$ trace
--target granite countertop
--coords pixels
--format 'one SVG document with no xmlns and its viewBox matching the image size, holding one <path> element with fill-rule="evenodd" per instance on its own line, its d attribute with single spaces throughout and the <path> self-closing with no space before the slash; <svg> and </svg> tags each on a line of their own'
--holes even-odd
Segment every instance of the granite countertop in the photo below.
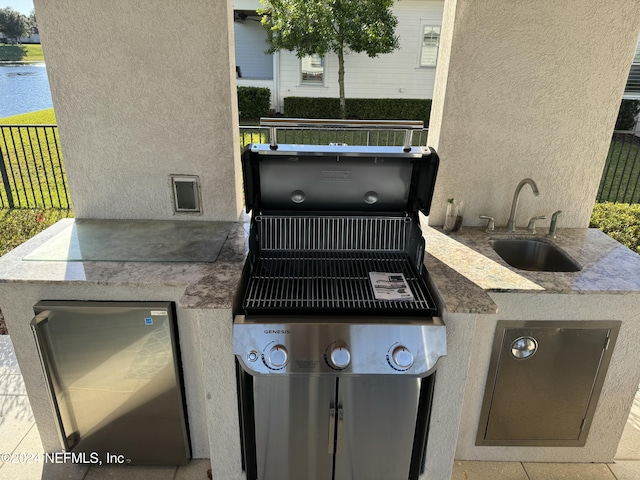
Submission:
<svg viewBox="0 0 640 480">
<path fill-rule="evenodd" d="M 532 237 L 526 234 L 488 233 L 481 227 L 463 227 L 460 232 L 444 234 L 441 228 L 423 227 L 427 253 L 425 263 L 448 311 L 464 313 L 492 313 L 487 292 L 528 292 L 572 294 L 598 293 L 617 294 L 640 293 L 640 256 L 596 229 L 559 229 L 556 239 L 547 239 L 544 234 L 537 234 L 536 238 L 553 243 L 581 265 L 582 269 L 577 272 L 542 272 L 519 270 L 507 264 L 491 247 L 489 240 L 497 238 Z"/>
<path fill-rule="evenodd" d="M 592 229 L 559 229 L 557 238 L 551 241 L 584 267 L 578 272 L 534 272 L 519 270 L 508 265 L 491 248 L 488 239 L 509 236 L 503 233 L 487 234 L 482 228 L 464 227 L 460 232 L 445 234 L 441 229 L 422 225 L 426 244 L 425 264 L 436 293 L 449 313 L 495 314 L 496 306 L 488 292 L 527 292 L 572 294 L 597 293 L 624 294 L 640 291 L 640 255 L 631 251 L 598 230 Z M 182 308 L 231 308 L 248 250 L 249 225 L 245 218 L 240 223 L 221 222 L 212 229 L 221 236 L 219 253 L 210 261 L 177 262 L 163 261 L 56 261 L 48 260 L 28 261 L 24 259 L 60 234 L 64 234 L 76 220 L 64 219 L 0 258 L 0 283 L 34 283 L 57 284 L 92 283 L 104 285 L 159 286 L 185 287 L 184 293 L 178 302 Z M 190 242 L 189 223 L 171 222 L 182 226 L 185 245 Z"/>
<path fill-rule="evenodd" d="M 79 261 L 23 260 L 29 255 L 51 241 L 55 242 L 59 235 L 65 235 L 69 228 L 77 221 L 73 219 L 63 219 L 0 258 L 0 283 L 15 283 L 74 284 L 94 283 L 103 285 L 160 286 L 185 287 L 185 293 L 179 302 L 179 306 L 187 308 L 230 308 L 237 288 L 248 249 L 247 244 L 249 224 L 245 222 L 218 222 L 228 228 L 218 230 L 222 236 L 220 252 L 210 261 L 183 261 L 179 262 L 147 261 Z M 181 226 L 186 246 L 190 237 L 189 230 L 191 222 L 170 222 Z M 157 248 L 157 242 L 150 242 L 150 248 Z"/>
</svg>

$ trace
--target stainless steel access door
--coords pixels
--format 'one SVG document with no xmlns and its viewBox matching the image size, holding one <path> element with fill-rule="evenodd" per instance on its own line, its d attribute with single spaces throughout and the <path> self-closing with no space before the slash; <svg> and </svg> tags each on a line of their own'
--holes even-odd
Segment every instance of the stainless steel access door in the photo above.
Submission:
<svg viewBox="0 0 640 480">
<path fill-rule="evenodd" d="M 267 375 L 254 377 L 254 395 L 257 475 L 258 480 L 394 480 L 408 479 L 409 475 L 420 393 L 420 378 L 384 376 L 339 377 Z"/>
<path fill-rule="evenodd" d="M 341 442 L 336 449 L 335 480 L 395 480 L 408 479 L 409 475 L 419 402 L 421 380 L 417 378 L 390 376 L 362 376 L 358 377 L 341 377 L 339 383 L 338 406 L 339 410 L 338 423 L 338 438 Z"/>
<path fill-rule="evenodd" d="M 254 396 L 257 476 L 258 480 L 332 480 L 333 451 L 335 416 L 337 412 L 336 399 L 336 377 L 290 376 L 268 375 L 254 377 Z"/>
</svg>

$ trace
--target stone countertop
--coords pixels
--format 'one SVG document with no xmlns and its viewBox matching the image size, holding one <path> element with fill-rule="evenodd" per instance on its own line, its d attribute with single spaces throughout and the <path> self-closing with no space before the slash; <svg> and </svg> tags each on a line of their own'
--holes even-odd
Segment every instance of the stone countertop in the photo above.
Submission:
<svg viewBox="0 0 640 480">
<path fill-rule="evenodd" d="M 532 272 L 515 269 L 504 262 L 493 250 L 487 240 L 492 238 L 509 236 L 501 233 L 487 234 L 482 228 L 465 227 L 458 233 L 444 234 L 441 229 L 423 226 L 426 247 L 425 264 L 437 294 L 450 313 L 485 314 L 495 313 L 496 307 L 488 292 L 520 291 L 547 293 L 602 293 L 621 294 L 640 292 L 640 255 L 631 251 L 598 230 L 592 229 L 559 229 L 557 238 L 552 241 L 584 267 L 578 272 Z M 70 226 L 74 219 L 64 219 L 0 258 L 0 283 L 34 283 L 57 284 L 93 283 L 104 285 L 126 285 L 146 287 L 161 286 L 184 287 L 184 292 L 178 305 L 185 308 L 231 308 L 248 250 L 247 244 L 249 224 L 244 221 L 233 223 L 215 262 L 171 262 L 23 261 L 24 257 Z"/>
<path fill-rule="evenodd" d="M 166 286 L 185 287 L 185 293 L 178 303 L 181 308 L 231 308 L 247 252 L 248 224 L 244 222 L 233 223 L 215 262 L 200 262 L 72 261 L 24 261 L 23 258 L 62 232 L 66 231 L 76 220 L 72 219 L 63 219 L 0 258 L 0 283 L 84 284 L 89 283 L 105 285 L 126 285 L 143 287 Z M 185 231 L 185 238 L 190 237 Z"/>
<path fill-rule="evenodd" d="M 556 239 L 547 239 L 544 234 L 537 234 L 537 238 L 555 244 L 583 267 L 579 272 L 541 272 L 520 270 L 510 266 L 492 249 L 488 240 L 498 238 L 523 238 L 532 236 L 527 234 L 487 233 L 481 227 L 463 227 L 460 232 L 444 234 L 441 228 L 423 227 L 427 253 L 425 263 L 448 311 L 463 313 L 492 313 L 487 292 L 528 292 L 574 294 L 597 293 L 617 294 L 640 293 L 640 255 L 633 252 L 597 229 L 559 229 Z"/>
</svg>

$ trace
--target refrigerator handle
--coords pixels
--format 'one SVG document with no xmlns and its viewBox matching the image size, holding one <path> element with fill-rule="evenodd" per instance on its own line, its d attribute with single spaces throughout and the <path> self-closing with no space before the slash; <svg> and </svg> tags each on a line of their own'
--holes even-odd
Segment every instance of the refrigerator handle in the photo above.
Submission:
<svg viewBox="0 0 640 480">
<path fill-rule="evenodd" d="M 31 327 L 45 379 L 45 384 L 47 388 L 58 426 L 58 431 L 60 439 L 65 451 L 70 451 L 77 441 L 76 434 L 68 439 L 65 433 L 59 406 L 55 393 L 52 374 L 44 347 L 44 334 L 40 328 L 48 323 L 50 311 L 43 311 L 35 316 L 30 323 Z M 74 440 L 73 445 L 70 445 L 69 439 Z"/>
</svg>

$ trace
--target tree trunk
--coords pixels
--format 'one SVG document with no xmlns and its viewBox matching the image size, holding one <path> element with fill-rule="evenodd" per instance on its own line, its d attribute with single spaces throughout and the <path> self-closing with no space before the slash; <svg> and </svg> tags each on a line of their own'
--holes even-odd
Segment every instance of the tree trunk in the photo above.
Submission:
<svg viewBox="0 0 640 480">
<path fill-rule="evenodd" d="M 346 103 L 345 99 L 344 78 L 344 52 L 342 48 L 338 52 L 339 67 L 338 76 L 339 85 L 340 101 L 340 115 L 342 119 L 346 119 Z"/>
</svg>

